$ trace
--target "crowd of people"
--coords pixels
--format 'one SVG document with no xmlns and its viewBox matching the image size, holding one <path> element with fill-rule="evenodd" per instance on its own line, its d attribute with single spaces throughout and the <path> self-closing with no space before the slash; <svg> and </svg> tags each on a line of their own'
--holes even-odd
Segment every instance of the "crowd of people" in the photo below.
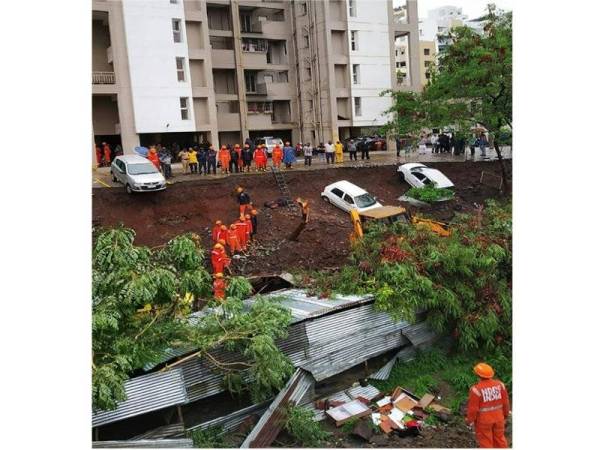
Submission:
<svg viewBox="0 0 600 450">
<path fill-rule="evenodd" d="M 469 137 L 459 134 L 443 132 L 439 134 L 423 135 L 418 141 L 418 154 L 425 154 L 427 151 L 427 145 L 431 144 L 431 154 L 441 154 L 445 153 L 457 155 L 464 153 L 468 145 L 471 157 L 474 157 L 476 148 L 480 149 L 482 157 L 486 158 L 486 149 L 494 149 L 494 138 L 492 133 L 483 133 L 485 132 L 474 133 Z M 414 142 L 409 139 L 396 139 L 397 156 L 400 156 L 402 150 L 406 151 L 411 151 L 414 147 Z"/>
<path fill-rule="evenodd" d="M 213 270 L 213 294 L 215 299 L 222 302 L 225 298 L 227 285 L 225 274 L 224 276 L 225 268 L 231 275 L 231 270 L 230 266 L 233 255 L 242 254 L 246 254 L 256 235 L 258 226 L 258 210 L 253 206 L 249 195 L 242 187 L 238 187 L 236 191 L 239 208 L 239 214 L 237 219 L 228 225 L 219 220 L 216 221 L 212 229 L 211 236 L 213 247 L 211 251 L 211 263 Z"/>
<path fill-rule="evenodd" d="M 95 144 L 95 150 L 97 167 L 107 167 L 111 165 L 111 161 L 116 157 L 123 154 L 122 147 L 118 144 L 112 149 L 110 145 L 106 142 L 102 142 L 101 145 Z"/>
</svg>

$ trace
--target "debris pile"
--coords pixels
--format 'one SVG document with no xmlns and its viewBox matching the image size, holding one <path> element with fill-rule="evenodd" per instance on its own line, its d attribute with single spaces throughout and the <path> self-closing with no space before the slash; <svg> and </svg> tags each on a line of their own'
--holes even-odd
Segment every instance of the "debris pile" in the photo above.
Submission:
<svg viewBox="0 0 600 450">
<path fill-rule="evenodd" d="M 426 424 L 426 420 L 431 414 L 446 423 L 451 413 L 449 409 L 435 402 L 436 398 L 431 394 L 426 394 L 420 398 L 402 387 L 396 387 L 390 394 L 381 393 L 371 399 L 360 396 L 348 402 L 342 402 L 334 400 L 319 400 L 313 404 L 316 409 L 325 410 L 325 414 L 338 428 L 349 423 L 353 424 L 351 434 L 361 438 L 366 441 L 371 441 L 376 434 L 382 434 L 388 436 L 395 434 L 401 437 L 408 437 L 417 436 Z"/>
</svg>

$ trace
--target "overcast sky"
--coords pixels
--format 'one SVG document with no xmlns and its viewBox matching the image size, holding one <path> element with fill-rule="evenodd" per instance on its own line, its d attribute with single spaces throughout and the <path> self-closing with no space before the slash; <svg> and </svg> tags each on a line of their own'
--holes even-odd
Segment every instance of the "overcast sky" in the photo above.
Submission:
<svg viewBox="0 0 600 450">
<path fill-rule="evenodd" d="M 495 3 L 500 8 L 506 10 L 513 10 L 513 6 L 516 2 L 516 0 L 442 0 L 417 0 L 419 17 L 421 19 L 426 17 L 429 10 L 444 6 L 454 6 L 462 8 L 463 13 L 467 15 L 469 19 L 474 19 L 480 16 L 485 10 L 488 3 Z M 405 0 L 393 0 L 394 6 L 397 6 L 405 4 Z"/>
</svg>

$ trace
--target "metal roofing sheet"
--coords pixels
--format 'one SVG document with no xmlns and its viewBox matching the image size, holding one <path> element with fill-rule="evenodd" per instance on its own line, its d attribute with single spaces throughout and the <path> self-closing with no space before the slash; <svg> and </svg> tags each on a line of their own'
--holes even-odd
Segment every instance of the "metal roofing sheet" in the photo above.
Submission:
<svg viewBox="0 0 600 450">
<path fill-rule="evenodd" d="M 92 448 L 194 448 L 193 441 L 190 439 L 158 439 L 154 440 L 123 441 L 92 441 Z"/>
<path fill-rule="evenodd" d="M 260 404 L 252 405 L 224 416 L 207 421 L 195 426 L 188 428 L 188 430 L 202 429 L 206 429 L 214 427 L 220 427 L 223 429 L 223 433 L 229 432 L 237 430 L 242 423 L 250 417 L 254 415 L 261 416 L 266 410 L 270 403 L 268 401 Z"/>
<path fill-rule="evenodd" d="M 162 373 L 153 373 L 130 379 L 125 384 L 125 391 L 128 398 L 124 401 L 119 403 L 117 409 L 110 411 L 98 411 L 92 414 L 92 426 L 96 427 L 105 424 L 121 420 L 174 405 L 187 403 L 187 396 L 181 370 L 177 369 Z"/>
<path fill-rule="evenodd" d="M 402 332 L 410 341 L 414 346 L 421 346 L 432 342 L 436 338 L 436 334 L 432 331 L 426 322 L 421 322 L 414 324 L 410 325 L 404 328 Z"/>
<path fill-rule="evenodd" d="M 163 439 L 178 435 L 184 433 L 185 427 L 183 423 L 178 423 L 174 424 L 159 427 L 129 439 L 133 441 L 153 439 Z"/>
</svg>

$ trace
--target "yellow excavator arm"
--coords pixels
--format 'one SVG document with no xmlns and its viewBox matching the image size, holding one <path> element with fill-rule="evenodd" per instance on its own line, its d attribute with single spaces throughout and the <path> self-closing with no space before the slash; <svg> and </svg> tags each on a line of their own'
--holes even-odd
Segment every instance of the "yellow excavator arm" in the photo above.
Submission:
<svg viewBox="0 0 600 450">
<path fill-rule="evenodd" d="M 351 241 L 353 242 L 359 239 L 363 239 L 363 231 L 361 222 L 360 215 L 356 209 L 352 209 L 350 212 L 350 215 L 353 226 L 353 232 L 351 235 Z"/>
</svg>

